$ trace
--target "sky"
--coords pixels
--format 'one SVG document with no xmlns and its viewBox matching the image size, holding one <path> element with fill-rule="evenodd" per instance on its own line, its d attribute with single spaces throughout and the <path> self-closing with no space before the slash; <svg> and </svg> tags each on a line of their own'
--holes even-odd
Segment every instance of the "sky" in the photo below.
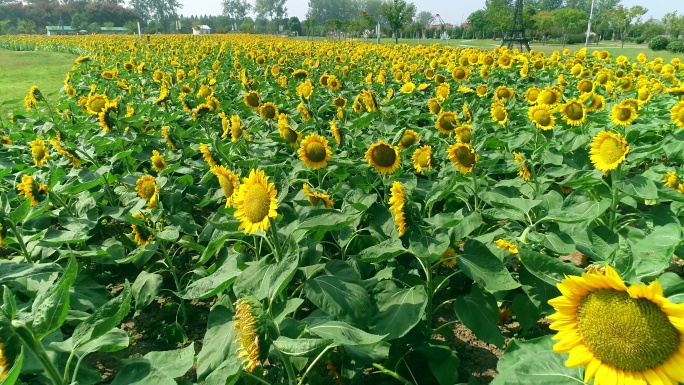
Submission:
<svg viewBox="0 0 684 385">
<path fill-rule="evenodd" d="M 465 20 L 469 14 L 485 7 L 485 0 L 412 0 L 418 11 L 428 11 L 435 14 L 439 14 L 447 23 L 459 24 Z M 666 13 L 676 11 L 680 14 L 684 14 L 684 1 L 678 0 L 622 0 L 622 4 L 628 7 L 635 5 L 641 5 L 649 10 L 643 20 L 650 18 L 659 19 Z M 220 15 L 222 11 L 221 0 L 179 0 L 183 7 L 179 13 L 185 16 L 196 15 Z M 308 8 L 308 0 L 287 0 L 286 6 L 288 10 L 288 16 L 296 16 L 302 20 L 304 19 Z"/>
</svg>

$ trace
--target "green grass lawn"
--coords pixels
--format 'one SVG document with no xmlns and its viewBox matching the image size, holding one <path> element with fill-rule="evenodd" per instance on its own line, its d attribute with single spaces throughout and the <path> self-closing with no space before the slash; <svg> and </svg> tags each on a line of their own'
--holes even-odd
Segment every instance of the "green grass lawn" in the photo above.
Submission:
<svg viewBox="0 0 684 385">
<path fill-rule="evenodd" d="M 632 61 L 636 60 L 637 55 L 642 52 L 646 55 L 649 61 L 659 56 L 667 62 L 676 57 L 680 57 L 684 61 L 684 56 L 671 53 L 664 51 L 657 52 L 650 50 L 646 44 L 639 45 L 628 43 L 622 49 L 620 41 L 605 41 L 598 45 L 594 44 L 590 44 L 588 48 L 589 53 L 595 50 L 608 50 L 613 58 L 623 54 Z M 437 43 L 455 47 L 476 47 L 490 50 L 500 46 L 502 40 L 498 39 L 468 39 L 464 40 L 458 39 L 445 40 L 435 39 L 423 39 L 419 41 L 418 39 L 399 39 L 399 43 L 411 45 L 423 44 L 428 45 Z M 555 51 L 561 51 L 564 49 L 562 45 L 556 44 L 543 44 L 531 43 L 531 48 L 538 52 L 543 52 L 548 55 Z M 584 44 L 565 45 L 573 52 L 584 47 Z M 375 38 L 360 38 L 355 40 L 363 42 L 373 43 L 377 42 Z M 394 39 L 388 38 L 381 38 L 381 44 L 395 44 Z M 322 41 L 327 39 L 320 37 L 314 37 L 313 41 Z M 307 41 L 307 36 L 301 36 L 294 39 Z"/>
<path fill-rule="evenodd" d="M 16 109 L 23 109 L 23 100 L 32 86 L 36 85 L 44 96 L 50 100 L 56 100 L 55 94 L 61 89 L 66 73 L 71 69 L 77 56 L 72 54 L 40 51 L 12 51 L 0 49 L 0 98 L 0 115 L 4 116 Z M 14 103 L 2 104 L 3 102 L 20 99 Z"/>
</svg>

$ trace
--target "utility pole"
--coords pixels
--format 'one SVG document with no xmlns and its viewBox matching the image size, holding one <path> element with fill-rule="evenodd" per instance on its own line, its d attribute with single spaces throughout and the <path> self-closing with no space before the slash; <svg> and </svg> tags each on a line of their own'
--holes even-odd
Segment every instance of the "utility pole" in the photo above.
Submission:
<svg viewBox="0 0 684 385">
<path fill-rule="evenodd" d="M 588 47 L 588 45 L 590 37 L 591 29 L 591 22 L 593 15 L 594 4 L 594 0 L 592 0 L 591 4 L 590 13 L 588 21 L 587 34 L 586 33 L 585 47 Z"/>
</svg>

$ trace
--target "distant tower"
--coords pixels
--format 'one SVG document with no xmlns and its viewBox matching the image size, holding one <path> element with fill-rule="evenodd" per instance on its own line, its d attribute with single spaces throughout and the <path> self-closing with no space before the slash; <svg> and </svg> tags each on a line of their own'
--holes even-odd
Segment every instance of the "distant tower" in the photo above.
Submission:
<svg viewBox="0 0 684 385">
<path fill-rule="evenodd" d="M 510 50 L 517 48 L 520 52 L 524 52 L 524 50 L 530 51 L 530 48 L 528 40 L 525 35 L 523 20 L 523 0 L 515 0 L 515 8 L 513 22 L 511 27 L 505 34 L 501 46 L 507 46 Z"/>
</svg>

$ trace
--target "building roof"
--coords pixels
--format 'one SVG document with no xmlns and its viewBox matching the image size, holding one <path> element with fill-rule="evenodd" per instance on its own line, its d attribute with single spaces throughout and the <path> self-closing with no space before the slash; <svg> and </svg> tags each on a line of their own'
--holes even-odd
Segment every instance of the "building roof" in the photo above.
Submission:
<svg viewBox="0 0 684 385">
<path fill-rule="evenodd" d="M 67 31 L 75 31 L 75 29 L 70 26 L 46 26 L 46 29 L 49 31 L 60 31 L 62 30 Z"/>
<path fill-rule="evenodd" d="M 201 24 L 200 29 L 212 29 L 207 25 L 202 25 Z"/>
<path fill-rule="evenodd" d="M 124 27 L 100 27 L 101 31 L 127 31 L 128 33 L 128 29 Z"/>
</svg>

